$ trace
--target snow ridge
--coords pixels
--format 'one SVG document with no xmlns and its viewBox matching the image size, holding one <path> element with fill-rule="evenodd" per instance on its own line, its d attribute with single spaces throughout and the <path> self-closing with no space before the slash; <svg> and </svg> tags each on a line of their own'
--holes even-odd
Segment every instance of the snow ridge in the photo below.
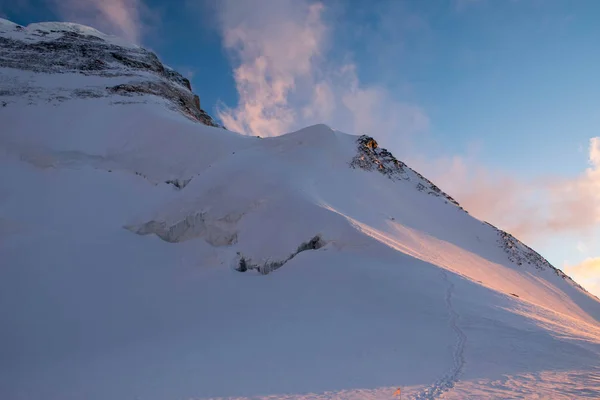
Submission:
<svg viewBox="0 0 600 400">
<path fill-rule="evenodd" d="M 537 252 L 519 240 L 509 233 L 497 228 L 490 224 L 488 224 L 496 230 L 499 237 L 498 242 L 501 248 L 503 248 L 511 262 L 519 266 L 526 264 L 532 266 L 538 270 L 543 271 L 549 269 L 555 272 L 560 277 L 568 281 L 578 288 L 585 291 L 583 287 L 576 282 L 569 276 L 559 269 L 555 267 Z"/>
<path fill-rule="evenodd" d="M 457 201 L 421 174 L 407 166 L 404 162 L 398 160 L 386 148 L 381 148 L 375 139 L 367 135 L 362 135 L 356 139 L 357 152 L 349 164 L 351 168 L 369 171 L 377 171 L 393 181 L 401 181 L 416 182 L 416 190 L 437 197 L 441 197 L 466 212 Z M 563 279 L 567 280 L 580 289 L 585 290 L 571 278 L 559 269 L 551 265 L 545 258 L 510 234 L 488 223 L 498 234 L 498 242 L 500 246 L 507 254 L 509 261 L 519 266 L 526 264 L 530 265 L 541 271 L 550 269 Z"/>
<path fill-rule="evenodd" d="M 353 158 L 349 164 L 351 168 L 357 168 L 369 171 L 375 170 L 393 180 L 397 180 L 416 181 L 416 190 L 438 197 L 442 197 L 451 203 L 462 209 L 459 203 L 422 175 L 410 168 L 403 162 L 395 158 L 391 152 L 384 148 L 380 147 L 375 139 L 366 135 L 362 135 L 356 140 L 357 146 L 357 153 Z M 413 174 L 414 178 L 409 177 L 407 170 Z"/>
</svg>

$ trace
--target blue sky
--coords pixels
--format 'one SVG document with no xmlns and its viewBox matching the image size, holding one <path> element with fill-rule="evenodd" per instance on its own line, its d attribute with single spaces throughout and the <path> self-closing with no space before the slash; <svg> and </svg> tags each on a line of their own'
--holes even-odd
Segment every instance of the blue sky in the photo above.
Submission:
<svg viewBox="0 0 600 400">
<path fill-rule="evenodd" d="M 600 135 L 600 1 L 590 0 L 453 0 L 412 1 L 274 0 L 170 1 L 148 0 L 0 0 L 0 14 L 20 24 L 50 20 L 68 20 L 87 24 L 126 37 L 154 50 L 164 62 L 190 77 L 195 91 L 200 95 L 203 108 L 225 121 L 228 127 L 251 134 L 274 135 L 320 121 L 350 133 L 370 133 L 391 150 L 440 184 L 474 213 L 526 239 L 559 267 L 574 266 L 570 270 L 600 288 L 600 254 L 600 164 L 591 164 L 595 142 L 589 141 Z"/>
</svg>

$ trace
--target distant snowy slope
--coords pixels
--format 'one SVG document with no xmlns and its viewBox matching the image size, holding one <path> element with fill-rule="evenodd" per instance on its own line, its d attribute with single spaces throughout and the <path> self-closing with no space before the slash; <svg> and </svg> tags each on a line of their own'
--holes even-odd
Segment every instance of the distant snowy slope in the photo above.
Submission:
<svg viewBox="0 0 600 400">
<path fill-rule="evenodd" d="M 274 138 L 246 137 L 219 127 L 199 107 L 193 108 L 194 96 L 181 76 L 161 64 L 151 53 L 81 25 L 56 23 L 21 27 L 0 19 L 0 385 L 0 399 L 143 399 L 390 399 L 399 387 L 403 399 L 538 398 L 557 399 L 600 398 L 600 302 L 536 253 L 510 235 L 472 217 L 456 201 L 367 136 L 351 136 L 320 124 Z M 97 56 L 104 68 L 90 72 L 79 66 L 94 63 Z M 119 85 L 157 89 L 125 94 Z"/>
</svg>

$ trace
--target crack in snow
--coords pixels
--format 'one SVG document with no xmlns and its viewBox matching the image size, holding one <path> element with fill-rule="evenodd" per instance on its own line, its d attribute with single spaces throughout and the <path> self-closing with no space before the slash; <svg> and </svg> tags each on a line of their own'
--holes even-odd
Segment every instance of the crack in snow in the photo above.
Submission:
<svg viewBox="0 0 600 400">
<path fill-rule="evenodd" d="M 448 285 L 445 300 L 446 307 L 450 317 L 449 325 L 457 336 L 457 342 L 454 348 L 453 355 L 453 366 L 450 372 L 430 386 L 425 389 L 416 395 L 415 400 L 433 400 L 438 398 L 444 393 L 453 388 L 458 381 L 465 364 L 464 351 L 467 339 L 465 334 L 458 325 L 459 314 L 455 310 L 452 303 L 452 298 L 454 291 L 454 284 L 449 280 L 447 272 L 441 271 L 444 280 Z"/>
</svg>

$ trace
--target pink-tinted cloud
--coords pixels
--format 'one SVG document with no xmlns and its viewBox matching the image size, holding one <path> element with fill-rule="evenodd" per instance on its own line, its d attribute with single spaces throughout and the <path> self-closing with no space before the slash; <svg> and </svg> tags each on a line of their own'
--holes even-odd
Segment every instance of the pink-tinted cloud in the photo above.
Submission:
<svg viewBox="0 0 600 400">
<path fill-rule="evenodd" d="M 576 281 L 580 283 L 589 291 L 600 298 L 600 256 L 595 258 L 588 258 L 579 264 L 571 266 L 566 264 L 565 268 L 566 272 L 572 276 Z"/>
<path fill-rule="evenodd" d="M 290 97 L 294 95 L 297 85 L 302 81 L 312 81 L 315 60 L 321 52 L 326 28 L 321 18 L 323 7 L 320 3 L 308 3 L 301 1 L 283 0 L 277 2 L 261 0 L 252 2 L 224 1 L 218 6 L 224 45 L 230 52 L 239 65 L 235 68 L 234 75 L 239 96 L 239 105 L 234 109 L 224 108 L 219 112 L 219 116 L 227 127 L 232 130 L 253 135 L 270 136 L 281 134 L 293 126 L 297 117 L 296 108 L 290 104 Z"/>
<path fill-rule="evenodd" d="M 578 176 L 569 178 L 552 176 L 529 180 L 500 171 L 493 171 L 484 167 L 482 162 L 468 157 L 439 158 L 436 162 L 417 160 L 417 168 L 421 168 L 444 189 L 457 198 L 465 208 L 478 217 L 498 225 L 525 240 L 542 239 L 551 235 L 566 233 L 589 235 L 600 223 L 600 138 L 591 138 L 589 145 L 589 157 L 590 167 Z"/>
<path fill-rule="evenodd" d="M 600 138 L 591 139 L 589 149 L 590 167 L 579 176 L 564 179 L 554 175 L 532 180 L 486 168 L 484 162 L 472 156 L 431 157 L 425 150 L 401 153 L 410 145 L 415 134 L 428 131 L 429 121 L 426 113 L 418 105 L 399 101 L 381 86 L 364 84 L 360 81 L 356 66 L 349 57 L 337 62 L 329 57 L 335 23 L 329 21 L 327 8 L 320 3 L 307 0 L 258 0 L 251 2 L 229 0 L 218 3 L 219 26 L 225 48 L 230 52 L 234 66 L 234 75 L 239 95 L 239 103 L 233 108 L 223 107 L 218 114 L 229 129 L 251 135 L 274 136 L 315 123 L 326 123 L 335 128 L 354 134 L 368 133 L 374 136 L 460 201 L 464 207 L 476 216 L 509 231 L 524 240 L 537 242 L 552 235 L 568 233 L 583 236 L 598 226 L 600 219 Z"/>
<path fill-rule="evenodd" d="M 326 57 L 329 47 L 333 26 L 327 23 L 325 15 L 327 10 L 322 3 L 303 0 L 293 0 L 242 2 L 229 0 L 219 3 L 220 28 L 224 45 L 229 51 L 235 64 L 234 76 L 239 96 L 239 103 L 235 108 L 221 107 L 218 115 L 229 129 L 248 134 L 264 136 L 279 135 L 304 126 L 317 123 L 326 123 L 335 128 L 350 132 L 402 136 L 422 131 L 428 127 L 428 117 L 418 106 L 395 101 L 386 90 L 380 87 L 362 85 L 358 78 L 355 64 L 346 60 L 338 63 Z"/>
<path fill-rule="evenodd" d="M 583 241 L 590 240 L 594 244 L 594 235 L 600 225 L 600 138 L 591 138 L 588 150 L 590 167 L 577 176 L 569 178 L 553 176 L 530 180 L 501 171 L 494 171 L 486 168 L 482 162 L 473 156 L 458 156 L 433 159 L 422 156 L 413 158 L 411 164 L 458 200 L 471 214 L 510 232 L 528 244 L 540 244 L 556 236 L 571 236 Z M 580 264 L 573 266 L 565 265 L 565 272 L 593 294 L 600 297 L 600 258 L 589 258 Z M 576 246 L 579 252 L 587 254 L 593 250 L 580 241 Z"/>
<path fill-rule="evenodd" d="M 116 35 L 134 43 L 139 43 L 145 27 L 142 20 L 142 16 L 147 10 L 142 0 L 50 0 L 63 19 L 72 22 L 76 22 L 92 26 L 106 33 Z"/>
</svg>

